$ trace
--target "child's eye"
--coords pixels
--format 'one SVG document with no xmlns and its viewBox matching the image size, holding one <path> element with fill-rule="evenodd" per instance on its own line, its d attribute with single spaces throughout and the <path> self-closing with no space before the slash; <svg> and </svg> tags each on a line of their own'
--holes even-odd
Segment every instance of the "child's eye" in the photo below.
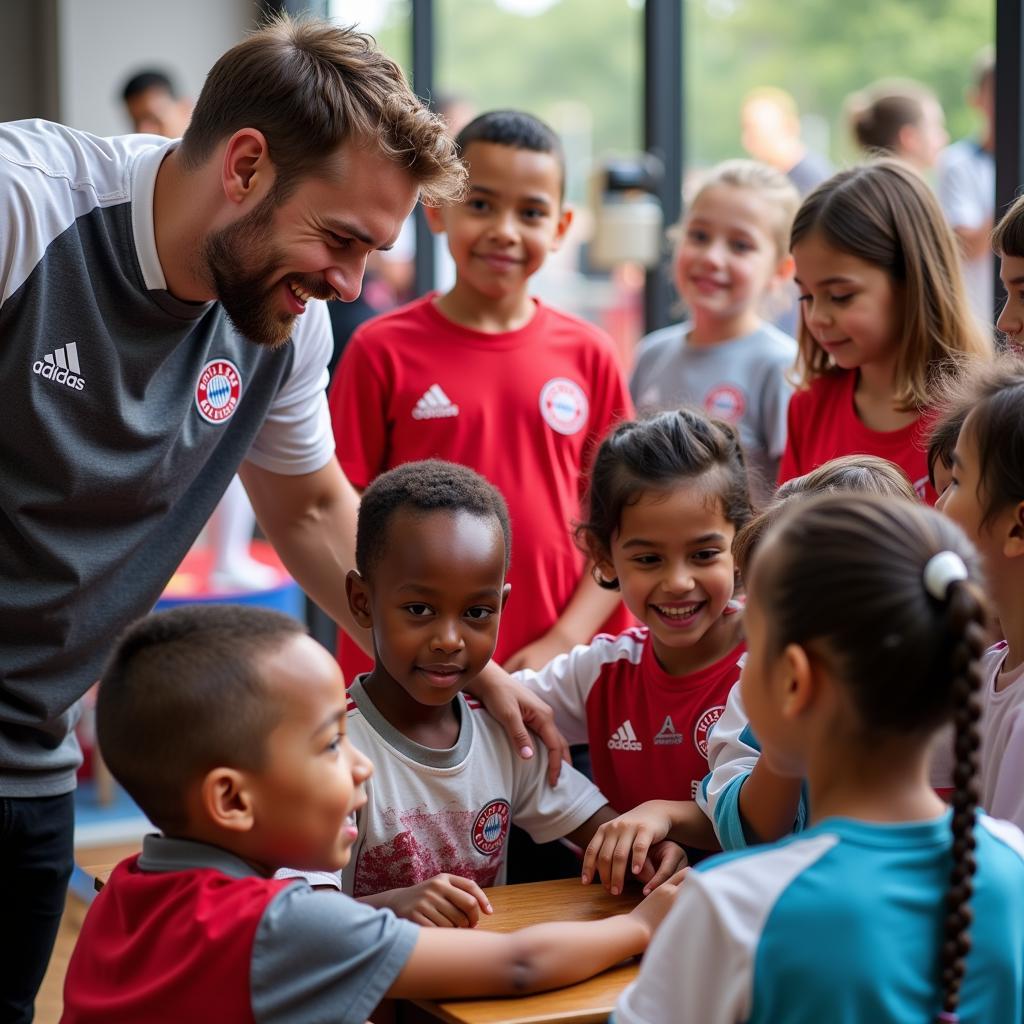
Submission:
<svg viewBox="0 0 1024 1024">
<path fill-rule="evenodd" d="M 698 243 L 705 243 L 709 237 L 707 232 L 701 229 L 691 228 L 686 232 L 686 237 L 691 240 Z"/>
<path fill-rule="evenodd" d="M 830 301 L 838 305 L 842 305 L 846 304 L 855 296 L 851 293 L 840 295 L 829 295 Z"/>
<path fill-rule="evenodd" d="M 335 753 L 340 751 L 340 749 L 344 742 L 345 738 L 345 734 L 337 732 L 325 750 Z"/>
<path fill-rule="evenodd" d="M 421 617 L 429 615 L 432 611 L 431 607 L 423 603 L 412 603 L 405 606 L 405 610 L 415 617 Z"/>
<path fill-rule="evenodd" d="M 467 610 L 466 616 L 474 621 L 485 621 L 491 617 L 494 613 L 494 609 L 484 606 L 475 606 Z"/>
<path fill-rule="evenodd" d="M 633 557 L 631 560 L 635 563 L 644 566 L 649 566 L 657 564 L 660 562 L 660 556 L 653 554 L 642 554 Z"/>
<path fill-rule="evenodd" d="M 489 203 L 485 200 L 477 198 L 478 199 L 469 199 L 466 204 L 469 209 L 474 212 L 486 212 L 489 208 Z"/>
<path fill-rule="evenodd" d="M 721 553 L 720 549 L 703 549 L 703 550 L 696 552 L 693 556 L 696 561 L 705 563 L 710 562 L 717 558 Z"/>
<path fill-rule="evenodd" d="M 754 250 L 754 247 L 751 243 L 741 240 L 734 240 L 731 244 L 732 250 L 737 253 L 742 253 Z"/>
<path fill-rule="evenodd" d="M 798 303 L 808 303 L 812 300 L 812 296 L 809 294 L 802 294 L 798 296 Z"/>
<path fill-rule="evenodd" d="M 521 215 L 524 219 L 533 220 L 539 220 L 546 216 L 546 211 L 539 208 L 528 208 L 521 211 Z"/>
<path fill-rule="evenodd" d="M 338 235 L 332 232 L 328 232 L 329 243 L 332 247 L 342 249 L 347 249 L 352 243 L 354 239 Z"/>
</svg>

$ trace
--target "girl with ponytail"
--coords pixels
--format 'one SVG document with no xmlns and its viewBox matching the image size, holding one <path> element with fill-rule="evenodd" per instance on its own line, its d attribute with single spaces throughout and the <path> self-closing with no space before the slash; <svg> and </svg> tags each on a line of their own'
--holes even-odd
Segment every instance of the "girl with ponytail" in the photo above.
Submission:
<svg viewBox="0 0 1024 1024">
<path fill-rule="evenodd" d="M 623 994 L 615 1014 L 617 1024 L 674 1020 L 719 1024 L 863 1024 L 1010 1022 L 1024 1017 L 1024 836 L 1013 825 L 978 814 L 979 698 L 985 617 L 977 555 L 958 527 L 935 510 L 900 499 L 838 494 L 800 500 L 785 510 L 753 553 L 745 615 L 749 650 L 740 685 L 751 726 L 774 773 L 807 779 L 812 823 L 804 832 L 771 844 L 710 859 L 691 871 L 644 959 L 638 981 Z M 929 754 L 935 735 L 950 720 L 956 725 L 955 793 L 949 809 L 929 785 Z"/>
</svg>

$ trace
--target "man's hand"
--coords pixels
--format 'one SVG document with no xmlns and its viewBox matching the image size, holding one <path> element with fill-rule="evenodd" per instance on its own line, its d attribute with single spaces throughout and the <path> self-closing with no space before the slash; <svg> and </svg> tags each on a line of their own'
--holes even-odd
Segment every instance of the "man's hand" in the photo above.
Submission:
<svg viewBox="0 0 1024 1024">
<path fill-rule="evenodd" d="M 480 913 L 491 914 L 493 910 L 486 896 L 476 882 L 453 874 L 442 873 L 416 885 L 395 890 L 383 895 L 384 899 L 375 905 L 388 906 L 397 916 L 426 927 L 474 928 L 479 921 Z"/>
<path fill-rule="evenodd" d="M 548 751 L 548 780 L 553 787 L 557 782 L 563 761 L 569 761 L 568 745 L 556 727 L 552 710 L 543 700 L 512 679 L 503 669 L 491 661 L 471 685 L 471 692 L 484 704 L 488 711 L 504 728 L 520 757 L 528 759 L 535 755 L 528 729 L 535 732 Z"/>
</svg>

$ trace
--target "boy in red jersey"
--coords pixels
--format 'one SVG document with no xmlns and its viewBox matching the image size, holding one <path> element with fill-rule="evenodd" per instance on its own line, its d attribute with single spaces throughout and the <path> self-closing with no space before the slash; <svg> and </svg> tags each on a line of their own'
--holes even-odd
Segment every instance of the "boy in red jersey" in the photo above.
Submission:
<svg viewBox="0 0 1024 1024">
<path fill-rule="evenodd" d="M 317 894 L 305 883 L 272 879 L 273 871 L 286 863 L 311 870 L 341 870 L 348 862 L 372 765 L 347 740 L 345 685 L 334 659 L 287 617 L 251 606 L 189 606 L 145 618 L 124 635 L 101 682 L 97 711 L 99 738 L 113 773 L 163 833 L 146 837 L 142 853 L 119 864 L 87 915 L 65 982 L 63 1024 L 178 1024 L 182 1021 L 247 1021 L 260 1024 L 323 1020 L 362 1024 L 383 996 L 421 998 L 508 994 L 569 984 L 641 952 L 670 905 L 681 874 L 630 913 L 601 921 L 542 925 L 507 934 L 422 928 L 343 896 Z"/>
<path fill-rule="evenodd" d="M 578 516 L 582 480 L 598 442 L 615 422 L 633 414 L 626 383 L 609 339 L 595 327 L 530 298 L 528 281 L 563 240 L 571 222 L 571 211 L 563 205 L 564 161 L 559 140 L 549 127 L 525 113 L 502 111 L 483 114 L 460 131 L 457 142 L 469 172 L 469 188 L 463 202 L 426 210 L 433 230 L 446 233 L 457 273 L 455 286 L 444 295 L 432 294 L 360 326 L 346 350 L 329 397 L 339 461 L 353 485 L 364 489 L 379 473 L 408 461 L 437 457 L 467 465 L 486 477 L 506 498 L 517 543 L 508 578 L 516 597 L 505 616 L 495 658 L 509 669 L 538 668 L 577 643 L 586 643 L 603 628 L 616 632 L 629 624 L 616 595 L 601 591 L 591 578 L 571 537 L 571 524 Z M 342 636 L 339 657 L 348 679 L 371 669 L 371 661 Z"/>
</svg>

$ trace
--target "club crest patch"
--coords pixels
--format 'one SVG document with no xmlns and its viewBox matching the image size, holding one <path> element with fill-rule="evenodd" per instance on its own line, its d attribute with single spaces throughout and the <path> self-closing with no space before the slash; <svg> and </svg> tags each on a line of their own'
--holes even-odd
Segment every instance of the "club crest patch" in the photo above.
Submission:
<svg viewBox="0 0 1024 1024">
<path fill-rule="evenodd" d="M 214 359 L 206 363 L 201 372 L 195 388 L 195 402 L 197 410 L 204 420 L 215 425 L 220 425 L 230 418 L 237 406 L 241 396 L 242 386 L 241 377 L 237 367 L 228 359 Z"/>
<path fill-rule="evenodd" d="M 588 419 L 589 403 L 586 395 L 578 383 L 567 378 L 553 378 L 543 385 L 540 394 L 540 410 L 544 419 L 549 426 L 558 433 L 569 436 L 577 433 L 584 427 Z"/>
<path fill-rule="evenodd" d="M 508 801 L 500 799 L 489 802 L 479 813 L 474 822 L 471 835 L 473 844 L 478 851 L 486 856 L 492 855 L 501 849 L 509 830 L 510 820 L 510 805 Z"/>
<path fill-rule="evenodd" d="M 743 391 L 733 386 L 724 384 L 715 387 L 707 393 L 704 403 L 706 411 L 712 416 L 731 424 L 736 424 L 741 420 L 746 408 L 746 401 Z"/>
<path fill-rule="evenodd" d="M 694 744 L 704 758 L 708 757 L 708 736 L 712 728 L 721 716 L 724 710 L 724 705 L 718 705 L 707 709 L 698 718 L 694 731 Z"/>
</svg>

